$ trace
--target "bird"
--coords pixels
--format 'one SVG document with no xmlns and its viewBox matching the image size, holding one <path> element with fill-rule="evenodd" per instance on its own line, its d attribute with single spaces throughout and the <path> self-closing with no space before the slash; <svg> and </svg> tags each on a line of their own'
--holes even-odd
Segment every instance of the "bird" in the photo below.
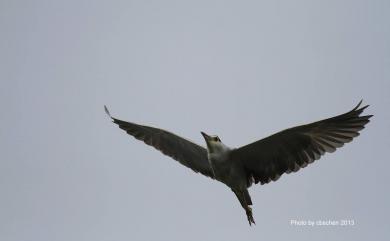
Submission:
<svg viewBox="0 0 390 241">
<path fill-rule="evenodd" d="M 369 105 L 361 107 L 362 99 L 355 108 L 349 111 L 339 115 L 308 124 L 292 127 L 249 144 L 236 148 L 225 145 L 217 135 L 211 135 L 201 132 L 207 146 L 204 147 L 166 130 L 158 128 L 125 121 L 113 117 L 106 106 L 104 106 L 105 111 L 112 121 L 128 134 L 163 153 L 196 172 L 223 183 L 235 194 L 245 212 L 249 225 L 255 224 L 252 209 L 253 204 L 248 190 L 254 183 L 263 185 L 277 180 L 284 174 L 296 172 L 317 160 L 326 153 L 331 153 L 354 139 L 370 120 L 373 115 L 361 115 Z"/>
</svg>

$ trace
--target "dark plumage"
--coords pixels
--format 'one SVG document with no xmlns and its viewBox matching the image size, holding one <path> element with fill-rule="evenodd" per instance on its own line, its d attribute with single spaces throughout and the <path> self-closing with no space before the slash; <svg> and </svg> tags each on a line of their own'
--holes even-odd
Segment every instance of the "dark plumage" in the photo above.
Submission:
<svg viewBox="0 0 390 241">
<path fill-rule="evenodd" d="M 125 130 L 128 134 L 133 136 L 137 139 L 142 141 L 146 144 L 152 146 L 166 155 L 169 156 L 178 161 L 185 166 L 191 168 L 194 172 L 199 172 L 206 176 L 213 178 L 214 177 L 207 159 L 207 150 L 203 147 L 165 130 L 124 121 L 111 117 L 111 116 L 106 106 L 105 107 L 105 111 L 112 119 L 114 123 L 118 125 L 121 129 Z"/>
<path fill-rule="evenodd" d="M 253 178 L 254 182 L 263 184 L 275 181 L 284 173 L 295 172 L 318 159 L 327 152 L 332 153 L 338 148 L 351 141 L 359 135 L 359 131 L 363 129 L 373 115 L 360 116 L 363 111 L 369 106 L 367 105 L 359 109 L 362 101 L 352 110 L 341 115 L 316 122 L 287 129 L 255 142 L 232 151 L 232 158 L 242 161 L 244 166 L 249 180 Z"/>
</svg>

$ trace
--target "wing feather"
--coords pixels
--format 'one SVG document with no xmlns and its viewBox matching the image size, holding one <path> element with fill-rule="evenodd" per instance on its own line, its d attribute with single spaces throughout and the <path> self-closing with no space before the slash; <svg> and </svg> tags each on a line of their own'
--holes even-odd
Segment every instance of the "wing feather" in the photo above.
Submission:
<svg viewBox="0 0 390 241">
<path fill-rule="evenodd" d="M 284 173 L 288 173 L 295 172 L 313 162 L 328 152 L 330 153 L 341 147 L 346 143 L 351 142 L 359 133 L 369 121 L 372 115 L 361 116 L 362 113 L 369 105 L 359 108 L 362 102 L 361 100 L 358 105 L 349 112 L 330 118 L 309 124 L 295 127 L 282 131 L 263 139 L 237 149 L 233 150 L 232 157 L 242 162 L 246 171 L 248 180 L 252 180 L 256 183 L 266 184 L 272 180 L 275 181 Z M 252 184 L 248 181 L 249 185 Z"/>
<path fill-rule="evenodd" d="M 207 149 L 196 144 L 177 135 L 162 129 L 137 124 L 117 119 L 111 116 L 106 106 L 105 105 L 105 110 L 112 120 L 116 124 L 128 134 L 160 151 L 164 154 L 176 160 L 185 166 L 192 169 L 193 171 L 202 173 L 204 175 L 214 179 L 214 176 L 207 158 Z"/>
</svg>

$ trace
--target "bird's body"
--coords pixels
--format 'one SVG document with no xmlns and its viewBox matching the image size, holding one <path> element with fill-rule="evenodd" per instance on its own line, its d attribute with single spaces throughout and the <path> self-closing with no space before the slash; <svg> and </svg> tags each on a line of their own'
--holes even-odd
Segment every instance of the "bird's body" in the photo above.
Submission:
<svg viewBox="0 0 390 241">
<path fill-rule="evenodd" d="M 251 208 L 249 207 L 252 203 L 248 190 L 247 181 L 247 176 L 243 166 L 237 161 L 231 158 L 231 150 L 227 150 L 223 155 L 209 155 L 209 159 L 216 179 L 221 182 L 227 185 L 236 195 L 240 202 L 240 203 L 245 210 L 247 215 L 248 220 L 250 225 L 255 222 L 253 217 Z"/>
<path fill-rule="evenodd" d="M 132 123 L 113 118 L 105 107 L 106 112 L 119 127 L 136 138 L 157 149 L 195 171 L 225 184 L 235 193 L 246 213 L 249 224 L 255 223 L 250 206 L 252 202 L 248 189 L 253 183 L 265 184 L 279 179 L 281 174 L 295 172 L 318 159 L 327 152 L 332 152 L 357 136 L 373 115 L 360 116 L 366 106 L 359 109 L 360 103 L 354 109 L 344 114 L 309 124 L 290 128 L 245 146 L 237 148 L 231 148 L 222 143 L 218 136 L 210 136 L 201 131 L 207 145 L 206 149 L 194 143 L 162 129 Z"/>
<path fill-rule="evenodd" d="M 235 188 L 237 189 L 242 188 L 246 188 L 246 175 L 242 165 L 239 164 L 239 162 L 235 162 L 230 158 L 231 152 L 230 150 L 227 150 L 226 153 L 219 153 L 208 155 L 208 156 L 212 170 L 215 176 L 215 179 L 222 182 L 231 188 Z"/>
<path fill-rule="evenodd" d="M 249 193 L 247 189 L 248 186 L 247 175 L 242 164 L 239 160 L 232 158 L 232 151 L 234 150 L 228 147 L 220 141 L 218 137 L 213 137 L 209 136 L 205 133 L 201 132 L 207 143 L 207 157 L 211 168 L 214 175 L 215 179 L 227 185 L 236 195 L 246 212 L 249 224 L 255 223 L 252 213 L 251 208 L 248 206 L 253 204 L 252 203 Z M 218 141 L 213 141 L 214 138 Z"/>
<path fill-rule="evenodd" d="M 215 179 L 224 183 L 230 187 L 234 187 L 239 186 L 239 182 L 238 178 L 244 177 L 245 173 L 238 168 L 240 167 L 235 164 L 230 157 L 231 153 L 231 149 L 224 145 L 223 148 L 215 150 L 211 153 L 209 149 L 207 155 L 209 163 L 214 175 Z"/>
</svg>

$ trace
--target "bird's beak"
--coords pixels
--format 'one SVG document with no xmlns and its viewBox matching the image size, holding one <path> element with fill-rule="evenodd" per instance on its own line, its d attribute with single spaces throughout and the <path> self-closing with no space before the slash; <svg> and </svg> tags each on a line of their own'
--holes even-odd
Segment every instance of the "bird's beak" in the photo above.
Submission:
<svg viewBox="0 0 390 241">
<path fill-rule="evenodd" d="M 202 135 L 206 141 L 207 143 L 208 141 L 209 140 L 212 138 L 210 136 L 203 132 L 201 132 Z"/>
</svg>

